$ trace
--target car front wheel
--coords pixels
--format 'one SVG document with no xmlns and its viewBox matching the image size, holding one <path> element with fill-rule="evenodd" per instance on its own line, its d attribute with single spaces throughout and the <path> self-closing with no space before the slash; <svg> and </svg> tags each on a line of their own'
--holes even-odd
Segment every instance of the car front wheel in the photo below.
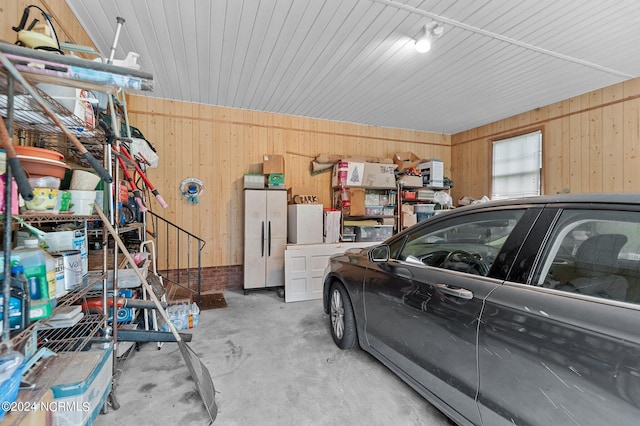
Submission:
<svg viewBox="0 0 640 426">
<path fill-rule="evenodd" d="M 355 320 L 352 306 L 344 286 L 338 283 L 334 283 L 331 288 L 330 297 L 330 313 L 331 331 L 334 342 L 341 349 L 350 349 L 354 347 L 356 342 L 356 335 Z"/>
</svg>

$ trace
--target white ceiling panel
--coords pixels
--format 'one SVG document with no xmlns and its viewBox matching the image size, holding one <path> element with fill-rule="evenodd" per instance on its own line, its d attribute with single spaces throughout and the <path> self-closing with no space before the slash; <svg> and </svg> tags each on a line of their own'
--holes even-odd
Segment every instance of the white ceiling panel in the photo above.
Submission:
<svg viewBox="0 0 640 426">
<path fill-rule="evenodd" d="M 188 0 L 66 0 L 102 54 L 108 58 L 116 29 L 116 17 L 125 18 L 114 58 L 123 59 L 130 50 L 139 54 L 142 70 L 154 74 L 154 97 L 379 126 L 404 128 L 452 134 L 626 80 L 640 76 L 640 2 L 633 0 L 523 0 Z M 427 54 L 416 53 L 412 41 L 431 20 L 439 21 L 446 29 Z"/>
</svg>

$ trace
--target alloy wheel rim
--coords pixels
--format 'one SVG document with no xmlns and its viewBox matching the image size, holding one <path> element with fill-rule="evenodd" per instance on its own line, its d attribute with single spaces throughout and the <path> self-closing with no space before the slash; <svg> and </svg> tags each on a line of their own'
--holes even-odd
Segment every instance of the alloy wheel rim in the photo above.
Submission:
<svg viewBox="0 0 640 426">
<path fill-rule="evenodd" d="M 342 339 L 344 331 L 344 308 L 340 292 L 335 288 L 332 293 L 331 304 L 331 315 L 332 327 L 335 335 L 338 339 Z"/>
</svg>

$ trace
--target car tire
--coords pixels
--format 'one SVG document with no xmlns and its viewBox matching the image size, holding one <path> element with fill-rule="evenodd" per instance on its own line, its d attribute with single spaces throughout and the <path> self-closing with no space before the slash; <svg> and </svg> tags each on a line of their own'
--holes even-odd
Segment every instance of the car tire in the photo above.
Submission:
<svg viewBox="0 0 640 426">
<path fill-rule="evenodd" d="M 330 325 L 332 337 L 335 343 L 339 348 L 344 350 L 353 348 L 356 344 L 357 338 L 355 319 L 352 305 L 346 290 L 342 284 L 338 283 L 334 283 L 331 287 L 329 298 L 329 307 Z"/>
</svg>

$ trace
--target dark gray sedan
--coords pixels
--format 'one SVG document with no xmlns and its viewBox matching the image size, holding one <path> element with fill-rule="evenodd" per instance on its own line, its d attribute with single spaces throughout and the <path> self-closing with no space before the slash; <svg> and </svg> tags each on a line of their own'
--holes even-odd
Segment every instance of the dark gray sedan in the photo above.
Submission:
<svg viewBox="0 0 640 426">
<path fill-rule="evenodd" d="M 495 425 L 632 425 L 640 423 L 640 194 L 586 194 L 549 196 L 472 205 L 434 216 L 371 248 L 354 250 L 332 257 L 324 279 L 324 310 L 329 314 L 333 339 L 342 350 L 358 345 L 377 358 L 458 424 Z"/>
</svg>

